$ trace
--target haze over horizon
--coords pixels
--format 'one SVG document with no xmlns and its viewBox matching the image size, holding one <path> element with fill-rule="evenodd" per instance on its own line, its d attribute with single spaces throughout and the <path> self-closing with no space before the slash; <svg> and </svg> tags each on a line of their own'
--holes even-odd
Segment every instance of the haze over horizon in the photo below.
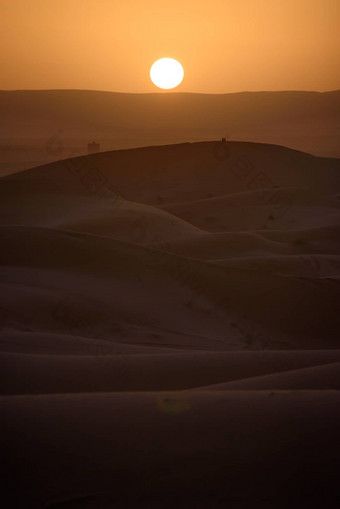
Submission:
<svg viewBox="0 0 340 509">
<path fill-rule="evenodd" d="M 177 59 L 184 66 L 185 76 L 183 83 L 171 93 L 183 92 L 211 94 L 233 93 L 243 91 L 270 91 L 287 90 L 330 91 L 340 89 L 338 30 L 340 16 L 340 3 L 335 0 L 308 0 L 273 2 L 248 0 L 232 1 L 215 0 L 208 5 L 204 0 L 174 1 L 170 4 L 161 5 L 154 0 L 117 2 L 86 0 L 62 0 L 55 4 L 38 0 L 15 0 L 8 2 L 0 0 L 3 43 L 0 90 L 37 89 L 78 89 L 133 93 L 164 93 L 152 84 L 149 77 L 149 68 L 155 60 L 168 56 Z"/>
<path fill-rule="evenodd" d="M 132 95 L 151 95 L 161 93 L 166 94 L 189 95 L 208 95 L 215 96 L 245 94 L 276 93 L 283 93 L 288 92 L 326 94 L 340 91 L 340 88 L 322 91 L 316 90 L 288 89 L 278 90 L 242 90 L 231 92 L 219 92 L 219 93 L 180 91 L 176 89 L 174 90 L 139 92 L 126 92 L 114 90 L 89 89 L 73 88 L 28 88 L 26 89 L 0 89 L 1 92 L 54 92 L 58 91 L 63 92 L 96 92 L 113 94 Z"/>
</svg>

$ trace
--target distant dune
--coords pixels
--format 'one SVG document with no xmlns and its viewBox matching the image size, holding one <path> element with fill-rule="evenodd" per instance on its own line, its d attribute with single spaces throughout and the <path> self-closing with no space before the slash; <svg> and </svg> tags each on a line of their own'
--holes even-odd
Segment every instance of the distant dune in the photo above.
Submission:
<svg viewBox="0 0 340 509">
<path fill-rule="evenodd" d="M 210 141 L 112 151 L 60 160 L 0 178 L 1 214 L 0 284 L 1 440 L 6 495 L 11 496 L 12 507 L 53 508 L 236 508 L 336 507 L 338 458 L 340 347 L 340 241 L 340 159 L 319 157 L 276 145 L 245 142 Z M 12 93 L 28 117 L 45 103 L 44 121 L 51 118 L 51 93 L 62 101 L 79 93 L 78 120 L 84 122 L 90 111 L 82 108 L 91 92 Z M 316 116 L 339 94 L 286 94 L 292 101 L 291 112 L 280 110 L 281 119 L 303 109 L 314 100 Z M 90 107 L 96 121 L 111 113 L 105 101 L 119 96 L 99 93 Z M 192 101 L 193 110 L 197 96 L 159 95 L 159 116 L 165 101 L 174 102 L 171 119 L 175 127 L 177 101 Z M 251 103 L 254 116 L 259 95 L 240 94 L 237 100 Z M 264 93 L 269 118 L 277 96 Z M 52 108 L 59 122 L 65 113 L 57 101 Z M 137 109 L 150 97 L 133 96 Z M 230 96 L 217 96 L 217 101 L 232 101 Z M 146 123 L 153 121 L 145 105 Z M 213 97 L 200 97 L 211 105 Z M 122 96 L 120 121 L 124 117 Z"/>
<path fill-rule="evenodd" d="M 102 151 L 145 146 L 219 139 L 225 136 L 229 139 L 278 144 L 322 156 L 340 157 L 339 119 L 340 113 L 340 91 L 322 93 L 297 91 L 267 92 L 245 92 L 229 94 L 199 94 L 179 93 L 157 94 L 132 94 L 79 90 L 34 90 L 28 91 L 0 91 L 0 170 L 2 175 L 50 161 L 87 153 L 87 143 L 93 140 L 100 142 Z"/>
</svg>

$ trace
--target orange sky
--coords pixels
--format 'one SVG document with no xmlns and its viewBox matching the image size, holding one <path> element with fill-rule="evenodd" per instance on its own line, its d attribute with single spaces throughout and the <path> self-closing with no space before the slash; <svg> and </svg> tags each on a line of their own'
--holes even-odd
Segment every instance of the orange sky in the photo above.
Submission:
<svg viewBox="0 0 340 509">
<path fill-rule="evenodd" d="M 1 48 L 0 89 L 43 89 L 68 88 L 91 89 L 124 92 L 160 92 L 150 81 L 149 70 L 154 61 L 162 57 L 171 57 L 181 61 L 185 71 L 184 82 L 174 91 L 213 93 L 222 93 L 249 90 L 332 90 L 340 88 L 340 49 L 338 32 L 340 27 L 340 0 L 172 0 L 168 2 L 156 0 L 0 0 L 0 30 L 2 41 Z"/>
</svg>

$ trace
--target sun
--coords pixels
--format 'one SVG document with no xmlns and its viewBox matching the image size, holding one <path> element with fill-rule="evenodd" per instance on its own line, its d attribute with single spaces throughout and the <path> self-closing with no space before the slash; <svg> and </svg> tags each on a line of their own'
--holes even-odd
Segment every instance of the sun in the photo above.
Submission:
<svg viewBox="0 0 340 509">
<path fill-rule="evenodd" d="M 164 89 L 171 89 L 177 87 L 183 80 L 184 75 L 184 71 L 182 66 L 177 60 L 170 58 L 163 58 L 156 61 L 152 66 L 150 70 L 150 77 L 153 83 L 158 87 Z"/>
</svg>

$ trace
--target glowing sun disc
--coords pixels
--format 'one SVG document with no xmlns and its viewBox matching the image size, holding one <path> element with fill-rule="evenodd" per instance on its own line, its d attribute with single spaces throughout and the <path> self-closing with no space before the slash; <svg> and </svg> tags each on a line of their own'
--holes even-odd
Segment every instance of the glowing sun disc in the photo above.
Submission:
<svg viewBox="0 0 340 509">
<path fill-rule="evenodd" d="M 184 71 L 182 66 L 179 62 L 174 59 L 170 58 L 163 58 L 156 61 L 152 66 L 150 70 L 150 77 L 153 83 L 158 87 L 164 89 L 171 89 L 176 87 L 182 82 L 184 75 Z"/>
</svg>

